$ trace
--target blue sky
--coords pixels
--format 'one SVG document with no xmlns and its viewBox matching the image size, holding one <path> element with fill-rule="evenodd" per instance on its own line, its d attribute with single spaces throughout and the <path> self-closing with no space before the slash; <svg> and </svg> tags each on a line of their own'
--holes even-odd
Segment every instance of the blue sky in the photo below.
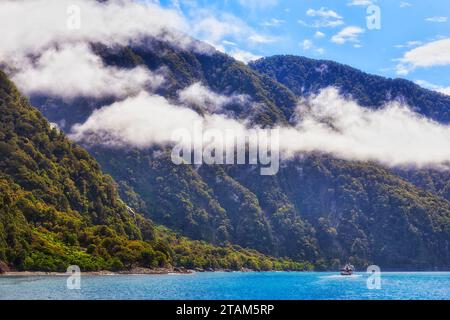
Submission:
<svg viewBox="0 0 450 320">
<path fill-rule="evenodd" d="M 224 1 L 160 0 L 162 6 L 179 10 L 193 26 L 188 31 L 194 36 L 212 44 L 219 49 L 244 60 L 257 56 L 268 56 L 278 54 L 292 54 L 321 59 L 327 59 L 351 65 L 364 71 L 389 77 L 403 77 L 420 83 L 438 90 L 450 90 L 450 46 L 446 40 L 450 38 L 450 5 L 448 0 L 273 0 L 230 0 Z M 367 10 L 371 3 L 379 7 L 381 28 L 369 30 L 367 26 Z M 446 49 L 448 54 L 437 61 L 428 61 L 441 54 L 437 51 Z M 409 51 L 413 61 L 401 60 Z M 425 47 L 431 43 L 432 47 Z"/>
</svg>

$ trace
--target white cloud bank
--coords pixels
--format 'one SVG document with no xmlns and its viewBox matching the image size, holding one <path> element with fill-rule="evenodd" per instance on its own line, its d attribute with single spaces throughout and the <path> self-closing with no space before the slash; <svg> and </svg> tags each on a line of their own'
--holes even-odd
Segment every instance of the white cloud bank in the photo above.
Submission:
<svg viewBox="0 0 450 320">
<path fill-rule="evenodd" d="M 342 98 L 336 89 L 330 88 L 325 90 L 308 102 L 308 107 L 302 106 L 299 110 L 300 120 L 296 128 L 289 130 L 290 134 L 282 135 L 287 145 L 294 145 L 294 148 L 285 148 L 289 151 L 323 151 L 344 159 L 367 160 L 375 161 L 390 166 L 414 165 L 418 167 L 450 163 L 450 126 L 441 125 L 413 112 L 408 108 L 396 102 L 386 105 L 383 109 L 373 110 L 361 107 L 354 101 Z"/>
<path fill-rule="evenodd" d="M 181 130 L 186 130 L 194 136 L 195 126 L 201 125 L 205 130 L 228 129 L 239 135 L 243 135 L 246 129 L 244 124 L 236 120 L 228 118 L 222 115 L 208 114 L 203 117 L 191 109 L 171 103 L 163 97 L 143 92 L 138 95 L 99 109 L 94 112 L 85 123 L 73 126 L 70 138 L 87 143 L 104 145 L 110 147 L 117 147 L 132 146 L 140 148 L 146 148 L 156 145 L 164 145 L 173 143 L 172 137 L 175 132 Z"/>
<path fill-rule="evenodd" d="M 162 8 L 158 5 L 150 3 L 144 5 L 134 1 L 125 0 L 125 1 L 114 0 L 104 4 L 96 1 L 86 0 L 1 0 L 0 5 L 0 27 L 3 31 L 0 46 L 0 60 L 11 59 L 18 54 L 35 54 L 54 44 L 80 42 L 98 42 L 106 44 L 126 44 L 133 40 L 137 40 L 144 35 L 150 35 L 162 37 L 169 34 L 164 31 L 170 29 L 186 30 L 186 21 L 176 11 Z M 74 6 L 79 8 L 80 28 L 69 28 L 69 24 L 74 13 L 67 10 Z"/>
<path fill-rule="evenodd" d="M 22 91 L 28 94 L 46 94 L 68 99 L 76 97 L 85 97 L 98 98 L 107 96 L 124 97 L 131 94 L 135 94 L 145 89 L 153 90 L 162 84 L 164 80 L 161 74 L 151 72 L 145 67 L 138 67 L 131 69 L 121 69 L 104 65 L 100 57 L 93 52 L 90 43 L 101 43 L 107 46 L 122 45 L 139 42 L 143 36 L 153 36 L 171 41 L 179 45 L 189 45 L 191 41 L 166 30 L 185 29 L 186 22 L 176 11 L 161 8 L 155 4 L 149 3 L 145 5 L 129 0 L 115 0 L 104 3 L 88 0 L 21 0 L 15 1 L 5 0 L 0 2 L 0 29 L 4 30 L 0 44 L 0 63 L 5 65 L 11 77 Z"/>
<path fill-rule="evenodd" d="M 107 96 L 122 97 L 138 92 L 145 88 L 150 90 L 154 90 L 164 83 L 164 77 L 160 74 L 156 74 L 143 67 L 138 67 L 131 69 L 122 69 L 114 67 L 105 66 L 99 57 L 92 52 L 89 46 L 82 44 L 75 45 L 65 45 L 57 49 L 52 47 L 46 51 L 35 61 L 31 59 L 25 59 L 21 62 L 20 69 L 12 77 L 13 81 L 28 94 L 46 94 L 71 99 L 77 97 L 90 97 L 99 98 Z"/>
<path fill-rule="evenodd" d="M 372 110 L 361 107 L 354 101 L 345 99 L 339 95 L 337 89 L 329 88 L 299 106 L 298 111 L 298 123 L 293 127 L 280 127 L 280 151 L 284 157 L 288 158 L 298 153 L 318 151 L 328 153 L 340 158 L 348 160 L 374 161 L 389 166 L 397 166 L 410 165 L 419 167 L 432 166 L 446 166 L 450 161 L 450 126 L 441 125 L 418 115 L 399 103 L 392 103 L 379 110 Z M 143 93 L 137 96 L 98 110 L 83 124 L 74 126 L 71 137 L 79 141 L 117 146 L 129 145 L 143 148 L 170 143 L 173 132 L 180 129 L 192 130 L 194 123 L 201 123 L 204 129 L 233 130 L 237 136 L 247 134 L 247 123 L 215 114 L 202 117 L 190 109 L 175 105 L 160 97 Z"/>
</svg>

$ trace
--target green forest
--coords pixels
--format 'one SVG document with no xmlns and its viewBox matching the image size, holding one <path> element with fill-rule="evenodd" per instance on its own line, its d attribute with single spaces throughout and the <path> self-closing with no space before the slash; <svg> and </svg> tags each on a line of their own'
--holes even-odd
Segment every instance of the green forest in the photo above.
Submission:
<svg viewBox="0 0 450 320">
<path fill-rule="evenodd" d="M 360 268 L 373 264 L 395 270 L 424 270 L 447 269 L 450 264 L 450 185 L 448 173 L 431 169 L 415 170 L 387 168 L 377 163 L 339 160 L 327 154 L 313 153 L 298 156 L 284 163 L 276 176 L 262 177 L 255 166 L 176 166 L 169 160 L 170 154 L 166 148 L 109 148 L 99 145 L 78 145 L 69 141 L 62 131 L 69 132 L 73 124 L 83 122 L 106 101 L 78 99 L 69 102 L 52 97 L 31 97 L 33 108 L 2 73 L 1 90 L 0 173 L 1 202 L 0 231 L 0 260 L 19 270 L 60 270 L 75 262 L 85 270 L 123 270 L 135 267 L 176 267 L 209 269 L 302 270 L 334 270 L 349 262 Z M 198 81 L 220 95 L 239 94 L 250 96 L 256 108 L 244 109 L 232 105 L 226 110 L 237 119 L 245 119 L 262 127 L 289 126 L 299 99 L 330 85 L 339 87 L 343 93 L 354 98 L 364 106 L 381 107 L 388 97 L 408 97 L 407 102 L 423 115 L 443 123 L 448 123 L 449 98 L 421 88 L 410 82 L 373 76 L 338 63 L 288 56 L 266 58 L 246 65 L 220 52 L 208 54 L 174 46 L 164 41 L 150 38 L 145 46 L 107 48 L 101 45 L 93 45 L 94 50 L 106 65 L 125 69 L 140 66 L 152 71 L 164 69 L 167 83 L 156 92 L 172 101 L 178 91 Z M 56 123 L 66 122 L 60 131 L 46 120 Z"/>
<path fill-rule="evenodd" d="M 119 197 L 116 184 L 110 176 L 103 174 L 98 163 L 81 147 L 70 142 L 63 133 L 48 123 L 38 110 L 32 107 L 7 78 L 4 73 L 0 73 L 0 260 L 14 270 L 63 271 L 70 265 L 76 264 L 84 271 L 109 270 L 115 271 L 131 269 L 138 266 L 148 268 L 203 268 L 239 270 L 245 268 L 256 270 L 304 270 L 312 268 L 310 264 L 268 257 L 254 250 L 229 245 L 218 247 L 199 241 L 192 241 L 165 228 L 156 226 L 150 221 L 128 207 Z"/>
</svg>

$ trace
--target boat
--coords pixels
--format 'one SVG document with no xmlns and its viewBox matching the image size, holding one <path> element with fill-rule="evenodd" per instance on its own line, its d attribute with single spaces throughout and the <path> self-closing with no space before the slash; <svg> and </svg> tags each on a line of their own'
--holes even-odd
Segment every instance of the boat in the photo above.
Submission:
<svg viewBox="0 0 450 320">
<path fill-rule="evenodd" d="M 354 270 L 355 269 L 353 265 L 349 264 L 347 264 L 341 269 L 340 274 L 343 276 L 351 276 L 353 274 Z"/>
</svg>

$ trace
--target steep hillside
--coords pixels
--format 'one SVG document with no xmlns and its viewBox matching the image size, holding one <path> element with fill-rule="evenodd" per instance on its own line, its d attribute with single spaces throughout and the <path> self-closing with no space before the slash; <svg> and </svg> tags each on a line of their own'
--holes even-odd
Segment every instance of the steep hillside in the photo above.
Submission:
<svg viewBox="0 0 450 320">
<path fill-rule="evenodd" d="M 112 178 L 103 174 L 98 163 L 81 147 L 72 143 L 57 128 L 52 128 L 39 112 L 30 106 L 4 74 L 0 72 L 0 260 L 19 270 L 64 271 L 70 264 L 78 264 L 83 271 L 104 269 L 119 270 L 140 266 L 151 268 L 172 266 L 239 269 L 243 267 L 258 269 L 299 269 L 310 268 L 309 264 L 295 263 L 288 260 L 269 258 L 255 251 L 230 246 L 218 247 L 181 237 L 165 229 L 155 231 L 153 224 L 126 206 L 119 197 Z"/>
<path fill-rule="evenodd" d="M 126 188 L 122 188 L 122 195 L 130 203 L 143 204 L 143 212 L 147 212 L 153 219 L 191 237 L 214 243 L 223 243 L 228 241 L 257 249 L 268 254 L 310 261 L 322 269 L 337 268 L 345 261 L 352 261 L 355 265 L 362 266 L 375 262 L 389 269 L 431 269 L 435 267 L 447 269 L 450 261 L 449 249 L 450 241 L 450 202 L 418 188 L 377 165 L 337 160 L 322 156 L 312 156 L 286 163 L 277 175 L 272 177 L 261 177 L 256 166 L 201 166 L 197 171 L 190 165 L 176 166 L 171 163 L 168 155 L 153 156 L 153 152 L 108 150 L 96 148 L 94 155 L 104 164 L 105 170 L 112 173 Z"/>
<path fill-rule="evenodd" d="M 358 265 L 378 264 L 383 268 L 422 269 L 449 269 L 450 205 L 448 201 L 417 188 L 395 174 L 376 165 L 330 159 L 320 155 L 313 155 L 284 163 L 276 177 L 260 177 L 258 168 L 253 166 L 173 166 L 167 149 L 107 148 L 90 144 L 89 150 L 107 172 L 119 183 L 122 199 L 154 220 L 190 237 L 217 244 L 232 243 L 257 249 L 267 254 L 289 257 L 298 260 L 306 260 L 323 269 L 335 268 L 349 260 Z M 249 95 L 259 106 L 251 113 L 237 112 L 236 117 L 249 118 L 260 124 L 288 123 L 296 104 L 297 96 L 284 85 L 259 73 L 221 53 L 207 54 L 175 47 L 163 42 L 150 40 L 147 44 L 132 48 L 107 48 L 99 46 L 95 49 L 108 64 L 126 68 L 141 65 L 155 71 L 163 67 L 168 84 L 157 92 L 170 99 L 175 97 L 176 91 L 198 81 L 219 93 L 227 94 L 236 93 Z M 105 101 L 81 100 L 69 103 L 46 97 L 33 97 L 43 112 L 52 122 L 65 123 L 65 130 L 70 131 L 71 125 L 84 120 Z M 438 110 L 425 109 L 430 114 L 447 114 Z"/>
<path fill-rule="evenodd" d="M 430 269 L 436 266 L 448 268 L 450 257 L 450 202 L 432 195 L 393 175 L 388 171 L 374 164 L 343 161 L 323 156 L 312 155 L 296 161 L 287 163 L 275 177 L 261 177 L 253 170 L 230 170 L 229 174 L 243 185 L 253 191 L 258 198 L 264 210 L 276 217 L 290 210 L 302 218 L 305 224 L 311 226 L 322 260 L 325 265 L 337 266 L 347 259 L 358 265 L 374 262 L 385 268 L 400 269 Z M 289 236 L 291 242 L 295 237 Z"/>
</svg>

